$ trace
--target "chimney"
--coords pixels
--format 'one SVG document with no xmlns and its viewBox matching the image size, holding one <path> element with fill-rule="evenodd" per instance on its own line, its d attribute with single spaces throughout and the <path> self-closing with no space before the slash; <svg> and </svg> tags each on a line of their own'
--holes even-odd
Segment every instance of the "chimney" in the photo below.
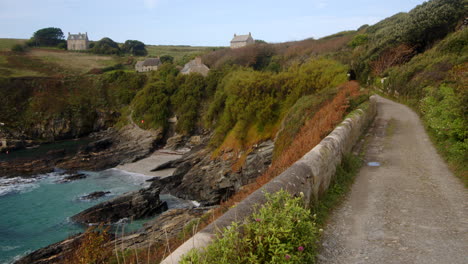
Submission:
<svg viewBox="0 0 468 264">
<path fill-rule="evenodd" d="M 234 32 L 234 37 L 236 37 L 236 34 Z"/>
<path fill-rule="evenodd" d="M 70 36 L 70 32 L 68 32 L 69 37 Z"/>
<path fill-rule="evenodd" d="M 249 32 L 249 36 L 251 36 L 251 32 Z"/>
</svg>

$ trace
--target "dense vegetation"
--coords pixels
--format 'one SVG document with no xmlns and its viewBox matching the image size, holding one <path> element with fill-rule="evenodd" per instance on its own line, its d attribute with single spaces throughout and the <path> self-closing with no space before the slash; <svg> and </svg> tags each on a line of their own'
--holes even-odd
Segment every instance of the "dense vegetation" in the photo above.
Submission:
<svg viewBox="0 0 468 264">
<path fill-rule="evenodd" d="M 250 217 L 244 220 L 244 224 L 235 223 L 229 228 L 224 230 L 223 234 L 217 238 L 217 240 L 206 248 L 203 253 L 193 249 L 180 263 L 192 263 L 196 264 L 201 263 L 218 263 L 222 264 L 249 263 L 314 263 L 319 232 L 319 228 L 315 225 L 315 220 L 310 211 L 304 208 L 302 197 L 294 198 L 284 190 L 274 194 L 266 194 L 267 200 L 266 204 L 260 208 Z"/>
<path fill-rule="evenodd" d="M 50 27 L 48 28 L 44 28 L 39 30 L 34 33 L 32 38 L 29 40 L 28 44 L 31 46 L 56 46 L 64 41 L 64 35 L 61 29 L 59 28 Z"/>
</svg>

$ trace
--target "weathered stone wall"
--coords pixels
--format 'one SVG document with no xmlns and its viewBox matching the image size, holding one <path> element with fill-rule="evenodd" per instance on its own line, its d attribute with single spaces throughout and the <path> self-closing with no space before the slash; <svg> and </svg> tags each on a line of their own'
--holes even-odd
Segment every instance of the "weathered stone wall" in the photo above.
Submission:
<svg viewBox="0 0 468 264">
<path fill-rule="evenodd" d="M 199 248 L 206 246 L 214 237 L 215 233 L 230 225 L 233 221 L 239 221 L 252 214 L 253 210 L 255 204 L 262 204 L 266 202 L 264 192 L 273 193 L 283 188 L 292 194 L 298 196 L 302 191 L 307 206 L 309 206 L 315 202 L 321 194 L 327 190 L 332 178 L 335 174 L 336 168 L 341 162 L 343 155 L 349 153 L 361 135 L 373 120 L 377 113 L 376 98 L 372 96 L 368 105 L 355 111 L 347 118 L 319 144 L 284 172 L 258 190 L 253 193 L 240 203 L 190 239 L 182 245 L 162 262 L 164 264 L 177 264 L 181 257 L 194 247 Z"/>
<path fill-rule="evenodd" d="M 87 50 L 88 48 L 88 41 L 80 39 L 81 40 L 67 40 L 67 49 L 70 50 Z"/>
</svg>

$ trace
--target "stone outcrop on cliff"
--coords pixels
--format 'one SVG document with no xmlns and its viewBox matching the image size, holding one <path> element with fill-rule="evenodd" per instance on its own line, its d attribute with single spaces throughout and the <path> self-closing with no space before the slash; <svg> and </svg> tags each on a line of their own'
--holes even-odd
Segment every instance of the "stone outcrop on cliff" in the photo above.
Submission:
<svg viewBox="0 0 468 264">
<path fill-rule="evenodd" d="M 167 210 L 167 206 L 166 202 L 162 202 L 159 197 L 159 188 L 149 187 L 148 188 L 142 189 L 138 191 L 130 192 L 120 196 L 96 205 L 79 213 L 71 218 L 74 221 L 80 223 L 113 223 L 125 218 L 136 220 L 141 218 L 148 217 Z"/>
<path fill-rule="evenodd" d="M 153 184 L 161 186 L 163 193 L 167 192 L 183 199 L 195 200 L 200 202 L 204 205 L 214 205 L 234 194 L 241 187 L 251 182 L 268 168 L 271 163 L 274 145 L 272 141 L 267 141 L 255 147 L 247 156 L 243 165 L 240 169 L 232 170 L 237 157 L 233 151 L 224 153 L 224 157 L 220 157 L 213 160 L 211 157 L 211 153 L 208 148 L 195 149 L 188 153 L 181 159 L 164 164 L 154 169 L 178 167 L 172 176 L 153 181 Z"/>
</svg>

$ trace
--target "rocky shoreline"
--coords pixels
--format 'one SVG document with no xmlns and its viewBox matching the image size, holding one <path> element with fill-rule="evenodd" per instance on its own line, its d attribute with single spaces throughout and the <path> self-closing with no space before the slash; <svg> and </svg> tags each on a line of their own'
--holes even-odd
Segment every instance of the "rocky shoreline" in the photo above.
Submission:
<svg viewBox="0 0 468 264">
<path fill-rule="evenodd" d="M 8 161 L 0 161 L 0 176 L 5 177 L 14 177 L 18 176 L 25 177 L 52 172 L 56 168 L 63 169 L 70 173 L 74 173 L 79 170 L 85 170 L 96 171 L 114 167 L 120 164 L 133 162 L 151 154 L 162 141 L 163 135 L 161 130 L 143 130 L 133 125 L 129 125 L 119 130 L 111 128 L 104 131 L 95 133 L 90 136 L 95 140 L 79 149 L 77 153 L 68 154 L 64 149 L 55 150 L 47 152 L 41 158 L 27 159 L 20 159 Z"/>
<path fill-rule="evenodd" d="M 84 147 L 73 157 L 45 159 L 36 163 L 42 164 L 38 170 L 59 167 L 69 171 L 86 170 L 99 170 L 120 165 L 131 171 L 134 161 L 139 160 L 141 166 L 134 166 L 141 170 L 144 166 L 144 172 L 163 173 L 151 179 L 151 186 L 137 191 L 127 193 L 92 207 L 72 217 L 73 222 L 84 224 L 103 224 L 114 223 L 126 218 L 135 220 L 160 214 L 158 217 L 146 224 L 144 228 L 135 233 L 118 238 L 112 237 L 112 243 L 124 248 L 134 247 L 140 248 L 159 241 L 154 234 L 159 234 L 161 242 L 178 235 L 187 223 L 198 217 L 207 210 L 207 206 L 215 206 L 239 190 L 242 186 L 251 182 L 268 168 L 271 162 L 274 143 L 270 141 L 254 146 L 246 153 L 239 153 L 232 150 L 226 150 L 218 158 L 212 158 L 208 145 L 210 134 L 192 137 L 174 136 L 168 139 L 165 148 L 157 152 L 178 155 L 166 161 L 160 160 L 157 164 L 152 161 L 158 158 L 154 153 L 155 148 L 162 142 L 163 136 L 160 131 L 147 131 L 139 129 L 132 124 L 118 131 L 110 129 L 95 136 L 97 140 Z M 78 245 L 82 235 L 78 235 L 33 252 L 14 263 L 60 263 Z M 202 207 L 189 206 L 185 208 L 167 210 L 167 204 L 160 200 L 160 194 L 170 194 L 181 199 L 198 201 Z M 9 175 L 28 170 L 32 165 L 24 163 L 17 165 Z M 245 156 L 245 162 L 237 169 L 233 169 L 240 156 Z M 182 155 L 178 152 L 174 152 L 175 149 L 191 150 Z M 80 173 L 64 180 L 80 179 Z"/>
</svg>

